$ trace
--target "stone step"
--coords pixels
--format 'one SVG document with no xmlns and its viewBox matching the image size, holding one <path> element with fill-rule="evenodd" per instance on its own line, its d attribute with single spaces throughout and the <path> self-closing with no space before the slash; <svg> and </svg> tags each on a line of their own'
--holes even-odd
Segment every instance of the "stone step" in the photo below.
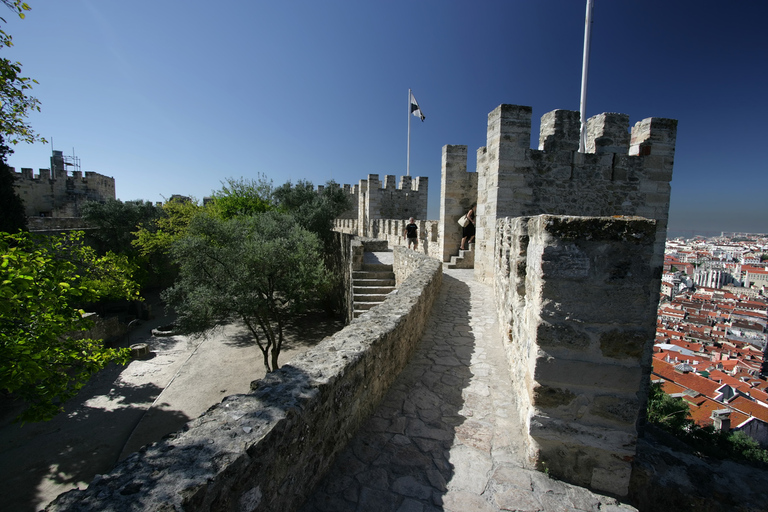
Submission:
<svg viewBox="0 0 768 512">
<path fill-rule="evenodd" d="M 387 297 L 387 294 L 363 293 L 355 293 L 354 298 L 355 303 L 362 302 L 367 302 L 365 303 L 374 302 L 381 303 L 385 301 Z"/>
<path fill-rule="evenodd" d="M 394 278 L 390 279 L 353 279 L 353 287 L 381 287 L 394 288 L 396 283 Z"/>
<path fill-rule="evenodd" d="M 360 279 L 394 279 L 395 277 L 393 271 L 352 271 L 352 277 L 353 281 Z"/>
<path fill-rule="evenodd" d="M 394 285 L 374 286 L 368 286 L 364 285 L 360 286 L 356 285 L 353 285 L 353 292 L 356 298 L 358 294 L 373 294 L 385 296 L 387 295 L 396 289 Z"/>
<path fill-rule="evenodd" d="M 395 290 L 396 281 L 392 264 L 376 263 L 363 263 L 362 270 L 352 272 L 353 298 L 353 316 L 356 318 L 377 305 L 383 303 L 386 299 L 389 293 Z"/>
<path fill-rule="evenodd" d="M 392 272 L 393 268 L 392 264 L 376 263 L 363 263 L 362 267 L 363 271 L 387 271 Z"/>
</svg>

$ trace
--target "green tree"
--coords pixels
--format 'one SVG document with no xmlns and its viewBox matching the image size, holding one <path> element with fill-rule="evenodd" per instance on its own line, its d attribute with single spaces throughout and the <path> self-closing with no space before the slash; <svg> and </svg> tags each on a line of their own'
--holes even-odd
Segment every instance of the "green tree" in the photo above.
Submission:
<svg viewBox="0 0 768 512">
<path fill-rule="evenodd" d="M 6 155 L 12 152 L 4 143 L 2 136 L 0 134 L 0 231 L 5 232 L 14 233 L 20 230 L 27 231 L 27 221 L 25 209 L 23 202 L 15 190 L 14 185 L 16 177 L 6 162 Z"/>
<path fill-rule="evenodd" d="M 6 58 L 0 58 L 0 133 L 11 143 L 15 144 L 21 141 L 31 143 L 37 141 L 46 141 L 35 133 L 27 121 L 28 115 L 34 111 L 40 111 L 40 101 L 29 94 L 33 84 L 37 84 L 37 81 L 30 78 L 21 76 L 21 63 L 12 61 Z M 25 18 L 25 12 L 31 9 L 28 5 L 20 0 L 2 0 L 2 2 L 21 18 Z M 0 29 L 0 48 L 13 46 L 12 37 L 4 31 Z M 0 21 L 5 22 L 1 17 Z"/>
<path fill-rule="evenodd" d="M 650 390 L 647 412 L 649 421 L 675 436 L 698 452 L 712 457 L 742 461 L 760 465 L 768 464 L 768 451 L 761 449 L 758 443 L 741 431 L 718 431 L 711 425 L 700 427 L 690 417 L 690 410 L 688 405 L 683 399 L 671 397 L 664 392 L 660 384 L 652 383 Z"/>
<path fill-rule="evenodd" d="M 303 227 L 319 236 L 329 251 L 332 237 L 333 221 L 342 213 L 350 209 L 350 203 L 349 196 L 333 181 L 328 181 L 321 193 L 317 192 L 313 184 L 308 181 L 300 180 L 297 184 L 293 185 L 289 182 L 274 190 L 273 197 L 276 205 L 280 211 L 291 213 Z"/>
<path fill-rule="evenodd" d="M 135 233 L 140 226 L 150 224 L 161 216 L 162 209 L 150 202 L 139 200 L 125 202 L 113 199 L 109 199 L 103 203 L 93 201 L 84 203 L 81 208 L 81 216 L 91 225 L 98 228 L 89 234 L 89 238 L 95 242 L 96 249 L 103 254 L 110 251 L 119 254 L 132 255 L 139 252 L 132 242 L 136 237 Z"/>
<path fill-rule="evenodd" d="M 688 404 L 681 398 L 675 398 L 668 395 L 663 391 L 661 384 L 657 383 L 651 384 L 647 411 L 648 422 L 649 421 L 669 431 L 688 431 L 693 427 L 694 423 L 690 416 L 690 410 Z"/>
<path fill-rule="evenodd" d="M 323 289 L 317 291 L 322 299 L 322 305 L 328 314 L 342 314 L 344 307 L 345 286 L 342 269 L 338 267 L 341 262 L 338 256 L 339 247 L 334 245 L 333 222 L 341 213 L 350 209 L 349 196 L 333 181 L 328 181 L 321 192 L 316 191 L 314 185 L 307 181 L 299 181 L 295 186 L 289 182 L 276 189 L 273 194 L 275 204 L 279 210 L 293 215 L 301 226 L 317 235 L 323 243 L 323 256 L 326 268 L 333 270 Z"/>
<path fill-rule="evenodd" d="M 47 421 L 62 409 L 62 404 L 82 387 L 92 375 L 111 361 L 125 363 L 129 356 L 129 350 L 105 348 L 100 340 L 81 338 L 78 332 L 88 329 L 92 324 L 83 314 L 81 306 L 107 296 L 136 300 L 138 294 L 136 285 L 130 278 L 132 270 L 126 259 L 111 254 L 100 256 L 82 241 L 82 231 L 59 237 L 48 237 L 26 233 L 9 234 L 0 233 L 0 338 L 0 389 L 23 401 L 27 406 L 18 419 L 22 421 Z"/>
<path fill-rule="evenodd" d="M 189 201 L 178 199 L 172 199 L 164 203 L 158 217 L 151 221 L 139 225 L 137 231 L 133 233 L 136 238 L 131 243 L 138 248 L 143 255 L 160 254 L 169 254 L 173 243 L 186 234 L 189 224 L 194 217 L 204 211 L 203 207 L 198 204 L 196 200 Z"/>
<path fill-rule="evenodd" d="M 254 216 L 237 216 L 226 220 L 210 215 L 200 215 L 193 218 L 186 235 L 173 244 L 172 253 L 181 270 L 176 285 L 165 291 L 162 298 L 177 311 L 177 328 L 186 333 L 206 334 L 217 327 L 239 320 L 245 324 L 262 353 L 265 369 L 268 373 L 279 368 L 278 358 L 282 348 L 284 327 L 289 316 L 310 306 L 317 298 L 316 290 L 327 280 L 327 272 L 322 261 L 320 243 L 316 235 L 304 229 L 289 215 L 277 212 L 267 212 Z"/>
<path fill-rule="evenodd" d="M 263 174 L 256 180 L 248 180 L 242 177 L 238 180 L 231 178 L 227 178 L 221 189 L 213 193 L 213 201 L 210 207 L 214 214 L 226 219 L 239 215 L 253 215 L 273 209 L 272 200 L 273 187 L 271 180 L 267 180 Z"/>
</svg>

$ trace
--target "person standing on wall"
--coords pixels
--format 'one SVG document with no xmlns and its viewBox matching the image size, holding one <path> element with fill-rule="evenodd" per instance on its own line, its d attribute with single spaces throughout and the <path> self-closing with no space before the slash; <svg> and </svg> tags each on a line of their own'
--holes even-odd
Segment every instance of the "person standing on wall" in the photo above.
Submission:
<svg viewBox="0 0 768 512">
<path fill-rule="evenodd" d="M 463 227 L 462 239 L 461 241 L 460 250 L 465 250 L 465 242 L 469 244 L 473 243 L 475 238 L 475 219 L 474 215 L 475 205 L 473 205 L 466 214 L 467 222 L 466 226 Z"/>
<path fill-rule="evenodd" d="M 418 246 L 418 227 L 415 223 L 415 219 L 413 217 L 409 218 L 409 223 L 405 227 L 403 231 L 403 237 L 407 237 L 407 245 L 410 249 L 411 244 L 413 244 L 413 249 L 416 250 Z"/>
</svg>

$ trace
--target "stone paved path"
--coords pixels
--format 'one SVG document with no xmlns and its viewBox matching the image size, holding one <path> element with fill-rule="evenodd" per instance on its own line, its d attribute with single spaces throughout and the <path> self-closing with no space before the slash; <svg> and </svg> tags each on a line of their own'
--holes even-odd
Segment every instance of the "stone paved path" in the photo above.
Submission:
<svg viewBox="0 0 768 512">
<path fill-rule="evenodd" d="M 442 292 L 434 306 L 429 325 L 416 353 L 371 419 L 363 426 L 303 508 L 301 512 L 332 512 L 355 511 L 376 512 L 479 511 L 626 511 L 635 509 L 609 498 L 548 478 L 545 474 L 525 468 L 517 446 L 524 432 L 515 417 L 507 364 L 498 329 L 492 289 L 474 280 L 472 270 L 445 270 Z"/>
</svg>

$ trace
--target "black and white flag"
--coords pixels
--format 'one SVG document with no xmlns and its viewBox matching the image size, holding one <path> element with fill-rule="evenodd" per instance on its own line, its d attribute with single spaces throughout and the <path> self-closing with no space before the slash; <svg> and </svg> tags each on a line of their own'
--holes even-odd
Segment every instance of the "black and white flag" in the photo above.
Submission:
<svg viewBox="0 0 768 512">
<path fill-rule="evenodd" d="M 423 123 L 425 117 L 420 108 L 413 94 L 410 92 L 410 107 L 411 113 L 415 116 L 420 118 Z"/>
</svg>

